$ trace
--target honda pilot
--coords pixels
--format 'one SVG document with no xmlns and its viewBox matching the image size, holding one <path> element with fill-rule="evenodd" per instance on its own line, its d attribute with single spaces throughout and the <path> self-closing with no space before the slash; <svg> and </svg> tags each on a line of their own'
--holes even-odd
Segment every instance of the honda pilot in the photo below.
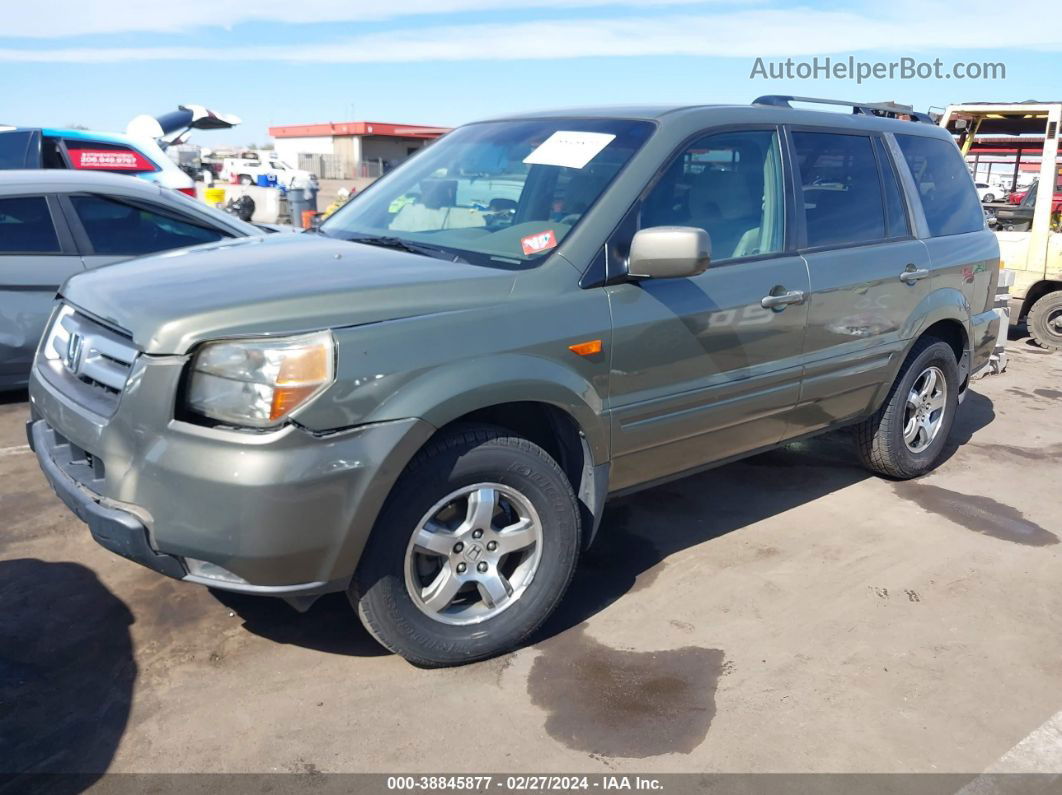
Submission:
<svg viewBox="0 0 1062 795">
<path fill-rule="evenodd" d="M 496 655 L 531 638 L 562 600 L 580 556 L 599 532 L 605 500 L 815 434 L 847 427 L 866 467 L 890 479 L 916 478 L 939 463 L 970 377 L 990 360 L 1000 322 L 992 310 L 1000 256 L 961 154 L 948 133 L 918 116 L 860 104 L 843 113 L 795 109 L 786 98 L 766 97 L 749 106 L 641 107 L 542 113 L 469 124 L 449 134 L 351 200 L 313 233 L 222 241 L 76 275 L 64 286 L 37 354 L 31 384 L 30 442 L 53 489 L 105 548 L 170 577 L 219 589 L 281 597 L 303 610 L 324 593 L 345 591 L 364 625 L 385 646 L 421 666 L 453 665 Z"/>
</svg>

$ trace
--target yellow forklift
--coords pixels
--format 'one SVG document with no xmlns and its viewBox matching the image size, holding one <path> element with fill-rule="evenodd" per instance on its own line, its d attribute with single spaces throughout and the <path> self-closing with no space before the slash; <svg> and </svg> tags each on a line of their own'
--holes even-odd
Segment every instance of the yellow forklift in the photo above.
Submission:
<svg viewBox="0 0 1062 795">
<path fill-rule="evenodd" d="M 954 134 L 964 155 L 969 155 L 972 148 L 982 151 L 991 151 L 991 147 L 1017 153 L 1014 168 L 1015 179 L 1023 153 L 1039 153 L 1041 157 L 1038 184 L 1041 188 L 1034 193 L 1031 225 L 1024 231 L 997 231 L 1001 255 L 1001 286 L 1009 285 L 1010 322 L 1025 321 L 1032 337 L 1039 346 L 1056 351 L 1062 350 L 1062 230 L 1058 212 L 1062 205 L 1062 196 L 1045 186 L 1055 187 L 1059 180 L 1058 147 L 1062 113 L 1062 102 L 1050 103 L 1027 102 L 1023 103 L 973 103 L 948 106 L 939 123 Z"/>
</svg>

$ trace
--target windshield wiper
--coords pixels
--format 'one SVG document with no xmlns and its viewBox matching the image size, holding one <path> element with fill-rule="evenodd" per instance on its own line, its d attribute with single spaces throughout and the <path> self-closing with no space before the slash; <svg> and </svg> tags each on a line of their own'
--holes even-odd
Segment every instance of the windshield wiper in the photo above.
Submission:
<svg viewBox="0 0 1062 795">
<path fill-rule="evenodd" d="M 467 262 L 461 257 L 441 248 L 415 243 L 393 236 L 352 236 L 347 239 L 353 242 L 405 251 L 413 253 L 456 262 Z"/>
</svg>

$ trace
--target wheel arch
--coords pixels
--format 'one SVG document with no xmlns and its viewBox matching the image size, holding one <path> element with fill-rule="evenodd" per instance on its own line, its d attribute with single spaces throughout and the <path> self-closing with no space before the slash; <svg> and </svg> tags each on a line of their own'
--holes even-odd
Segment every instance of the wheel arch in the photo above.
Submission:
<svg viewBox="0 0 1062 795">
<path fill-rule="evenodd" d="M 428 371 L 399 388 L 367 421 L 375 421 L 384 410 L 387 418 L 418 417 L 436 429 L 402 465 L 402 469 L 430 440 L 460 424 L 477 423 L 504 428 L 539 445 L 557 461 L 568 478 L 581 508 L 584 546 L 590 543 L 598 525 L 608 488 L 610 441 L 604 403 L 593 383 L 574 370 L 546 359 L 518 354 L 509 354 L 475 359 Z"/>
<path fill-rule="evenodd" d="M 872 405 L 875 411 L 883 404 L 898 374 L 919 341 L 927 337 L 935 337 L 947 343 L 955 354 L 960 376 L 960 395 L 968 384 L 970 344 L 969 325 L 970 311 L 965 296 L 957 290 L 948 289 L 935 291 L 925 298 L 910 318 L 902 334 L 906 342 L 891 367 L 889 377 L 885 379 L 879 388 Z"/>
<path fill-rule="evenodd" d="M 580 372 L 545 358 L 521 354 L 503 354 L 466 360 L 428 370 L 400 386 L 366 418 L 365 422 L 413 417 L 421 419 L 440 429 L 478 412 L 501 411 L 498 407 L 516 404 L 535 404 L 549 406 L 555 417 L 567 416 L 586 440 L 590 457 L 595 465 L 607 463 L 610 456 L 608 426 L 603 398 L 595 385 Z"/>
<path fill-rule="evenodd" d="M 1022 302 L 1020 311 L 1018 315 L 1014 320 L 1018 321 L 1026 318 L 1033 304 L 1045 295 L 1058 291 L 1062 291 L 1062 281 L 1044 279 L 1035 283 L 1028 289 Z"/>
<path fill-rule="evenodd" d="M 607 491 L 609 466 L 608 462 L 596 463 L 586 434 L 574 416 L 563 408 L 553 403 L 528 400 L 493 404 L 472 410 L 439 428 L 433 436 L 465 424 L 479 424 L 499 427 L 527 439 L 545 450 L 560 466 L 575 493 L 580 509 L 581 542 L 584 549 L 590 545 L 598 528 Z"/>
<path fill-rule="evenodd" d="M 946 341 L 950 341 L 958 332 L 963 345 L 962 351 L 969 348 L 969 327 L 971 312 L 969 302 L 962 292 L 953 288 L 936 289 L 924 297 L 909 317 L 908 321 L 901 330 L 900 336 L 907 342 L 904 352 L 904 359 L 918 340 L 932 330 L 938 334 L 948 334 Z M 949 324 L 956 327 L 957 331 L 950 329 Z M 961 351 L 956 355 L 961 356 Z"/>
</svg>

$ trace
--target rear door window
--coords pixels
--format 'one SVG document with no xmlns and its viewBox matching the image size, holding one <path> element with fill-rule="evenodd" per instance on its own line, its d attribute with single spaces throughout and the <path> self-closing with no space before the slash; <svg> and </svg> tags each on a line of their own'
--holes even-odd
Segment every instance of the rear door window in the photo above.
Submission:
<svg viewBox="0 0 1062 795">
<path fill-rule="evenodd" d="M 931 236 L 947 236 L 985 229 L 984 213 L 960 152 L 953 142 L 947 140 L 900 134 L 896 138 L 917 186 Z"/>
<path fill-rule="evenodd" d="M 122 173 L 141 173 L 154 172 L 159 170 L 155 164 L 140 152 L 128 146 L 94 141 L 65 139 L 65 141 L 72 168 L 76 169 Z"/>
<path fill-rule="evenodd" d="M 73 195 L 70 200 L 96 255 L 143 255 L 188 246 L 217 241 L 228 236 L 217 230 L 200 225 L 190 220 L 181 220 L 174 216 L 97 195 Z"/>
<path fill-rule="evenodd" d="M 886 231 L 883 191 L 871 138 L 867 136 L 798 131 L 793 133 L 807 233 L 808 248 L 868 243 L 885 239 Z"/>
<path fill-rule="evenodd" d="M 27 253 L 45 254 L 60 253 L 61 249 L 47 201 L 43 195 L 0 199 L 0 255 Z"/>
</svg>

